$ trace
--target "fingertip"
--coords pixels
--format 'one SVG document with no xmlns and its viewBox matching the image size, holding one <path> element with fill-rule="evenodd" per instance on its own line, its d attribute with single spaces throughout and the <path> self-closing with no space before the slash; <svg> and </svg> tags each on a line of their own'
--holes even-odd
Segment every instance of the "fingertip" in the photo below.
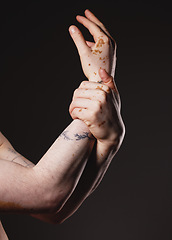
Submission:
<svg viewBox="0 0 172 240">
<path fill-rule="evenodd" d="M 77 27 L 75 25 L 71 25 L 69 28 L 69 32 L 72 34 L 73 34 L 77 31 Z"/>
<path fill-rule="evenodd" d="M 90 13 L 90 11 L 91 10 L 87 9 L 84 11 L 85 15 L 88 13 Z"/>
<path fill-rule="evenodd" d="M 77 15 L 76 18 L 77 21 L 81 21 L 80 20 L 82 16 L 81 15 Z"/>
<path fill-rule="evenodd" d="M 109 76 L 105 69 L 104 69 L 100 67 L 99 72 L 99 74 L 101 78 L 105 78 L 109 77 Z"/>
<path fill-rule="evenodd" d="M 93 14 L 88 8 L 85 10 L 85 14 Z"/>
</svg>

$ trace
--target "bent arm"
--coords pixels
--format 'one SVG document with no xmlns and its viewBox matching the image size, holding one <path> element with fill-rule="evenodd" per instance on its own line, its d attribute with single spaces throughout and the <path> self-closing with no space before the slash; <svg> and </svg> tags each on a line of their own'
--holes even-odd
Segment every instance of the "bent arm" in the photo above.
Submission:
<svg viewBox="0 0 172 240">
<path fill-rule="evenodd" d="M 74 190 L 83 170 L 94 143 L 93 139 L 90 139 L 88 129 L 84 123 L 78 119 L 72 122 L 58 138 L 47 152 L 41 159 L 36 166 L 29 168 L 24 167 L 17 163 L 6 161 L 1 158 L 0 163 L 0 211 L 12 212 L 13 211 L 19 212 L 38 213 L 59 211 Z M 0 147 L 4 147 L 2 143 Z"/>
</svg>

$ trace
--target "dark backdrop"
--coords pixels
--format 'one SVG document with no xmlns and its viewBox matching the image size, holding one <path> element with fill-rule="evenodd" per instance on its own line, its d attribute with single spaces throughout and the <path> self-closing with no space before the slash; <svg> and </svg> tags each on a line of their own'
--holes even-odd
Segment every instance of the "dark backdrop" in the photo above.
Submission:
<svg viewBox="0 0 172 240">
<path fill-rule="evenodd" d="M 172 239 L 171 224 L 172 208 L 171 210 L 172 192 L 171 133 L 171 83 L 172 29 L 170 1 L 125 1 L 107 1 L 62 1 L 25 1 L 21 3 L 14 1 L 6 1 L 1 7 L 1 42 L 0 101 L 1 107 L 0 124 L 1 130 L 19 152 L 29 159 L 36 163 L 71 120 L 68 110 L 73 91 L 85 77 L 82 72 L 78 55 L 75 46 L 68 33 L 68 27 L 72 24 L 76 24 L 75 15 L 82 14 L 86 8 L 90 9 L 102 20 L 116 40 L 118 45 L 117 58 L 116 81 L 121 94 L 122 102 L 122 113 L 126 127 L 126 135 L 122 146 L 111 165 L 100 186 L 95 192 L 70 219 L 61 225 L 54 226 L 46 224 L 27 216 L 9 215 L 1 215 L 6 230 L 11 240 L 30 239 L 70 239 L 81 240 L 92 239 L 143 240 Z M 86 38 L 90 39 L 88 32 L 82 27 L 80 27 Z"/>
</svg>

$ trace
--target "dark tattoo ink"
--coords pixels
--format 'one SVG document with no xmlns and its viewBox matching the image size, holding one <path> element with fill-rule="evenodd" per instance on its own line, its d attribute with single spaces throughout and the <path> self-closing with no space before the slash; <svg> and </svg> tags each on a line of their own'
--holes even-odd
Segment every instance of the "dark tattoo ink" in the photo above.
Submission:
<svg viewBox="0 0 172 240">
<path fill-rule="evenodd" d="M 13 152 L 11 153 L 17 154 L 17 153 L 14 149 L 8 148 L 8 151 Z"/>
<path fill-rule="evenodd" d="M 64 140 L 69 140 L 67 141 L 72 140 L 74 139 L 72 139 L 67 135 L 68 131 L 63 131 L 60 136 L 64 138 Z"/>
<path fill-rule="evenodd" d="M 10 161 L 13 162 L 18 163 L 25 167 L 29 167 L 29 168 L 34 166 L 35 165 L 31 162 L 25 160 L 23 156 L 14 150 L 15 149 L 8 148 L 8 152 L 9 151 L 14 154 L 17 155 Z M 20 158 L 19 159 L 19 160 L 16 159 Z"/>
<path fill-rule="evenodd" d="M 91 137 L 89 137 L 89 133 L 87 132 L 83 132 L 83 134 L 76 134 L 74 135 L 77 141 L 82 139 L 86 139 L 85 138 L 91 139 Z"/>
</svg>

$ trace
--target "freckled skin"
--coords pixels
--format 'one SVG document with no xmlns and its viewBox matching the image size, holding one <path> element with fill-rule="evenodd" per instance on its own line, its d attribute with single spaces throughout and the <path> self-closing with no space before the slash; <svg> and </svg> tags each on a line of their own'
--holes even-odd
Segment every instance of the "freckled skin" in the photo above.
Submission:
<svg viewBox="0 0 172 240">
<path fill-rule="evenodd" d="M 96 50 L 91 50 L 92 53 L 96 55 L 99 54 L 103 53 L 102 52 L 102 51 L 95 49 Z"/>
<path fill-rule="evenodd" d="M 97 86 L 96 89 L 102 90 L 103 86 Z"/>
<path fill-rule="evenodd" d="M 101 38 L 100 38 L 97 43 L 96 46 L 98 48 L 103 46 L 103 44 L 105 44 L 104 40 Z"/>
</svg>

